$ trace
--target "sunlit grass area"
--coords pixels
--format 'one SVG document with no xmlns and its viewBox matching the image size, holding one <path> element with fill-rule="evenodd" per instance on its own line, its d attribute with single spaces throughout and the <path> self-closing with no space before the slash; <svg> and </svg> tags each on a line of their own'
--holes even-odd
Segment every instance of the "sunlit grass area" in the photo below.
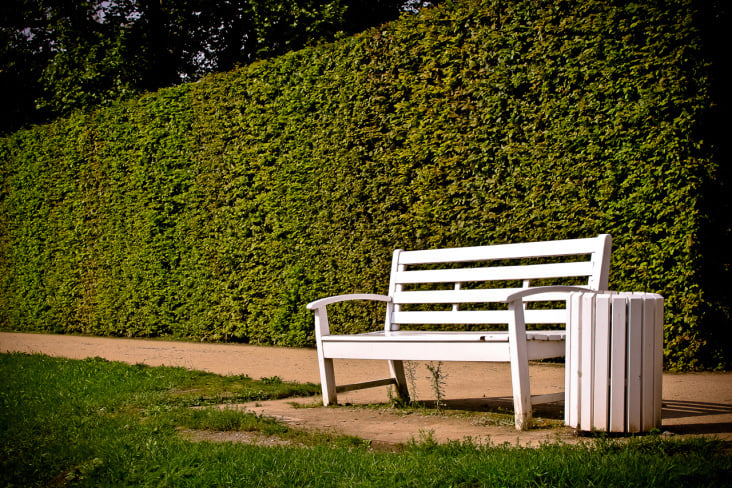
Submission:
<svg viewBox="0 0 732 488">
<path fill-rule="evenodd" d="M 669 440 L 653 436 L 623 440 L 595 439 L 579 445 L 547 444 L 535 449 L 503 445 L 478 446 L 469 442 L 437 443 L 428 435 L 395 450 L 374 450 L 367 441 L 325 433 L 300 432 L 266 417 L 218 405 L 317 394 L 318 385 L 286 383 L 277 378 L 255 381 L 243 376 L 221 376 L 178 368 L 134 366 L 97 359 L 76 361 L 38 355 L 0 354 L 0 486 L 587 486 L 730 486 L 732 463 L 727 445 L 715 440 Z M 281 442 L 254 445 L 238 442 L 211 442 L 182 433 L 209 432 L 254 433 L 258 439 L 274 438 Z"/>
</svg>

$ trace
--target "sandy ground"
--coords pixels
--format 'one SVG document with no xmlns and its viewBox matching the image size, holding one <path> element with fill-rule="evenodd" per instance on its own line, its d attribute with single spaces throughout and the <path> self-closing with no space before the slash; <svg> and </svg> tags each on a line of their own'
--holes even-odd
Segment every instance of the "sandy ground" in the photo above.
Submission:
<svg viewBox="0 0 732 488">
<path fill-rule="evenodd" d="M 238 407 L 277 418 L 295 427 L 353 435 L 384 445 L 407 442 L 430 433 L 436 441 L 459 440 L 469 437 L 478 442 L 537 444 L 546 441 L 574 442 L 578 439 L 569 427 L 538 428 L 523 432 L 516 432 L 511 425 L 491 425 L 485 406 L 512 408 L 510 373 L 507 363 L 457 363 L 442 364 L 445 381 L 445 395 L 448 407 L 443 415 L 398 412 L 387 408 L 364 408 L 364 404 L 387 403 L 388 397 L 384 387 L 340 394 L 338 407 L 321 407 L 319 398 L 258 402 Z M 256 346 L 249 345 L 176 342 L 153 340 L 11 333 L 0 333 L 0 352 L 42 353 L 47 355 L 79 359 L 98 356 L 110 360 L 136 364 L 178 366 L 221 374 L 245 374 L 254 379 L 276 376 L 288 381 L 320 383 L 315 350 Z M 674 435 L 710 435 L 732 442 L 732 373 L 663 374 L 663 430 Z M 335 366 L 338 383 L 343 384 L 388 377 L 388 369 L 384 361 L 337 360 Z M 554 393 L 564 390 L 564 369 L 562 365 L 532 364 L 530 368 L 532 394 Z M 417 400 L 435 400 L 425 363 L 417 363 L 415 369 Z M 560 402 L 535 408 L 535 418 L 562 419 L 563 406 Z M 245 441 L 234 433 L 220 440 Z M 469 413 L 457 415 L 455 408 Z"/>
</svg>

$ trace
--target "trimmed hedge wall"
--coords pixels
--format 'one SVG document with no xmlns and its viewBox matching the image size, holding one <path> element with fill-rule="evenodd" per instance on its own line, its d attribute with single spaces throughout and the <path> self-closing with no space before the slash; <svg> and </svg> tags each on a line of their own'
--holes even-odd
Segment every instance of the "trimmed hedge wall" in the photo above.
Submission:
<svg viewBox="0 0 732 488">
<path fill-rule="evenodd" d="M 709 221 L 702 190 L 715 185 L 715 164 L 695 129 L 711 102 L 691 5 L 684 1 L 633 3 L 471 0 L 424 11 L 359 35 L 148 95 L 136 100 L 16 133 L 0 141 L 2 181 L 0 263 L 0 326 L 11 329 L 134 336 L 166 336 L 300 346 L 313 344 L 312 318 L 304 304 L 329 293 L 386 291 L 392 250 L 583 237 L 608 231 L 615 239 L 610 288 L 659 292 L 666 296 L 666 367 L 673 369 L 728 366 L 729 309 L 708 297 L 712 282 L 702 280 L 703 252 L 717 237 L 700 233 Z M 344 307 L 351 315 L 338 326 L 354 332 L 378 327 L 384 309 Z"/>
</svg>

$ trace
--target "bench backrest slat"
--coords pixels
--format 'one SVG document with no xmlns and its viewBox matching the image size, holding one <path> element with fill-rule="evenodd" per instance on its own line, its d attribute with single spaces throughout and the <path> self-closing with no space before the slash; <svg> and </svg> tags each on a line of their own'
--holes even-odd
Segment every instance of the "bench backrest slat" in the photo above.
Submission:
<svg viewBox="0 0 732 488">
<path fill-rule="evenodd" d="M 578 262 L 541 264 L 518 266 L 504 266 L 452 269 L 405 271 L 396 273 L 393 279 L 396 284 L 403 284 L 446 283 L 465 282 L 544 279 L 568 277 L 587 277 L 591 275 L 593 270 L 593 261 Z"/>
<path fill-rule="evenodd" d="M 517 259 L 541 257 L 565 256 L 596 253 L 602 236 L 591 238 L 552 241 L 521 243 L 457 248 L 449 248 L 429 250 L 407 251 L 401 251 L 399 257 L 399 263 L 405 265 L 495 260 L 500 259 Z"/>
<path fill-rule="evenodd" d="M 492 310 L 487 313 L 483 311 L 402 311 L 393 313 L 393 323 L 405 325 L 428 324 L 433 325 L 448 324 L 468 325 L 473 324 L 488 324 L 495 325 L 508 323 L 510 318 L 508 310 Z M 565 323 L 566 309 L 553 309 L 551 310 L 526 310 L 524 313 L 526 324 L 552 324 Z"/>
<path fill-rule="evenodd" d="M 400 324 L 505 324 L 508 320 L 507 311 L 489 305 L 483 310 L 476 310 L 477 304 L 498 302 L 507 292 L 531 286 L 534 280 L 559 279 L 596 290 L 607 290 L 610 259 L 611 236 L 605 234 L 594 238 L 414 251 L 395 250 L 394 254 L 389 292 L 393 302 L 388 306 L 386 330 L 397 330 Z M 554 305 L 543 309 L 526 310 L 526 324 L 566 324 L 566 311 Z M 532 296 L 531 301 L 566 301 L 566 294 L 545 295 Z M 460 304 L 472 304 L 469 310 L 460 310 Z M 452 304 L 452 310 L 446 310 L 444 306 Z"/>
<path fill-rule="evenodd" d="M 427 303 L 438 304 L 457 304 L 498 302 L 504 299 L 508 294 L 522 290 L 522 288 L 501 288 L 499 289 L 471 289 L 449 290 L 407 291 L 395 292 L 392 298 L 392 302 L 396 304 L 423 304 Z M 566 293 L 544 293 L 530 296 L 524 299 L 526 301 L 553 301 L 564 300 L 566 297 Z"/>
</svg>

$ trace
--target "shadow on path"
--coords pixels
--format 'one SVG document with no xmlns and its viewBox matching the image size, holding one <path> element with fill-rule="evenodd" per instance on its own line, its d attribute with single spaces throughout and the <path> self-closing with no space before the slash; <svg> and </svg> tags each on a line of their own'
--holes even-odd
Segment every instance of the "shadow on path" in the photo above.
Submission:
<svg viewBox="0 0 732 488">
<path fill-rule="evenodd" d="M 663 400 L 662 417 L 666 419 L 715 415 L 727 415 L 732 414 L 732 405 L 728 404 L 688 401 L 667 400 Z"/>
</svg>

